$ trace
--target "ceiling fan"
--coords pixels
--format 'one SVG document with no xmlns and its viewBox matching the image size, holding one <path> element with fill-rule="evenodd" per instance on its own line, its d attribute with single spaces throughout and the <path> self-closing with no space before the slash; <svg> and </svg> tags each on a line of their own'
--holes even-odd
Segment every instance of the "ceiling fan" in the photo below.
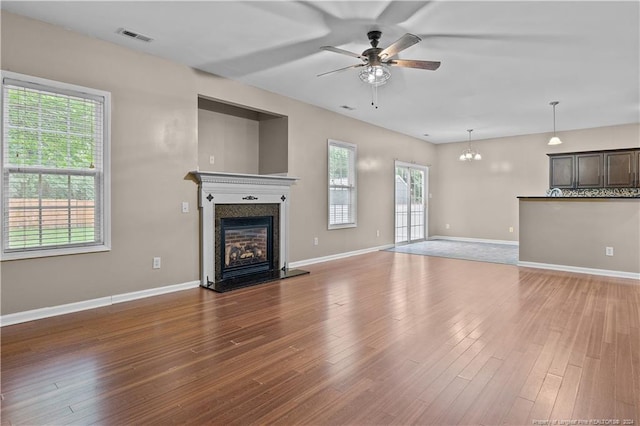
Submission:
<svg viewBox="0 0 640 426">
<path fill-rule="evenodd" d="M 346 55 L 360 59 L 364 62 L 324 73 L 318 74 L 318 77 L 355 68 L 363 68 L 359 74 L 359 78 L 364 82 L 370 84 L 374 88 L 372 105 L 375 105 L 377 94 L 375 88 L 386 83 L 389 79 L 391 75 L 388 67 L 393 66 L 431 70 L 437 70 L 441 63 L 434 61 L 410 60 L 394 59 L 398 53 L 421 41 L 421 38 L 413 34 L 408 33 L 384 49 L 377 47 L 383 32 L 374 30 L 367 33 L 367 35 L 372 47 L 367 49 L 360 54 L 352 52 L 332 46 L 323 46 L 319 49 Z"/>
<path fill-rule="evenodd" d="M 322 76 L 342 71 L 353 68 L 366 67 L 366 68 L 381 67 L 373 70 L 374 77 L 373 81 L 367 78 L 366 82 L 377 85 L 384 84 L 390 76 L 388 73 L 385 79 L 381 79 L 383 71 L 377 71 L 381 69 L 388 71 L 385 66 L 394 66 L 423 69 L 428 70 L 437 70 L 441 63 L 434 61 L 410 60 L 394 59 L 398 53 L 421 41 L 421 38 L 415 35 L 407 33 L 388 47 L 383 49 L 378 47 L 379 41 L 382 35 L 381 31 L 370 31 L 367 34 L 372 47 L 359 54 L 335 47 L 331 46 L 323 46 L 319 49 L 337 53 L 361 59 L 364 63 L 349 66 L 317 75 Z M 363 70 L 361 73 L 361 79 L 363 73 L 368 70 Z"/>
</svg>

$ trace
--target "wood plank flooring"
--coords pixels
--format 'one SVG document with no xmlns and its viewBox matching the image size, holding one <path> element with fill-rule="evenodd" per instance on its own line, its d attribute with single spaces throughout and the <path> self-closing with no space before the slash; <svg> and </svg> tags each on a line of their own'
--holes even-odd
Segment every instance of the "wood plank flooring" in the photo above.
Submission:
<svg viewBox="0 0 640 426">
<path fill-rule="evenodd" d="M 563 424 L 571 420 L 585 424 L 640 424 L 640 286 L 637 281 L 523 268 L 513 266 L 386 252 L 375 253 L 309 266 L 310 275 L 221 294 L 200 288 L 2 328 L 1 401 L 2 424 L 250 424 L 507 424 Z"/>
</svg>

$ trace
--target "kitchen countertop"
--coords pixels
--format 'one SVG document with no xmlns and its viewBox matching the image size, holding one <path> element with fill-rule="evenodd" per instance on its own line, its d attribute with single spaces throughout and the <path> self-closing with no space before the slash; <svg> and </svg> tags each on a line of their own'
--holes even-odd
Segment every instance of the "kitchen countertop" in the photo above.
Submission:
<svg viewBox="0 0 640 426">
<path fill-rule="evenodd" d="M 560 201 L 579 200 L 628 200 L 640 200 L 640 196 L 561 196 L 557 197 L 543 196 L 517 196 L 518 199 L 532 199 Z"/>
</svg>

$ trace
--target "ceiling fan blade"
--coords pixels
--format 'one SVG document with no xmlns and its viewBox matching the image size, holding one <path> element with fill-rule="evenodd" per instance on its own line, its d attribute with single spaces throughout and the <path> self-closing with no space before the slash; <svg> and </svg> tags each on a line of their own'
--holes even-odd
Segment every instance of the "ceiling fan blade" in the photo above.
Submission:
<svg viewBox="0 0 640 426">
<path fill-rule="evenodd" d="M 415 68 L 429 70 L 437 70 L 442 62 L 436 61 L 410 60 L 403 60 L 398 59 L 386 62 L 386 64 L 393 66 L 398 66 L 402 67 Z"/>
<path fill-rule="evenodd" d="M 356 53 L 352 52 L 346 50 L 331 46 L 323 46 L 319 48 L 322 50 L 330 51 L 332 52 L 350 56 L 355 58 L 364 59 L 361 54 Z"/>
<path fill-rule="evenodd" d="M 435 3 L 434 1 L 391 1 L 387 6 L 379 15 L 376 19 L 376 22 L 388 25 L 397 25 L 405 22 L 422 9 Z"/>
<path fill-rule="evenodd" d="M 407 33 L 395 42 L 386 48 L 381 51 L 379 55 L 382 60 L 386 60 L 391 58 L 395 56 L 400 52 L 405 49 L 421 41 L 421 38 L 413 34 Z"/>
<path fill-rule="evenodd" d="M 316 76 L 318 77 L 326 75 L 343 71 L 354 68 L 365 66 L 365 64 L 355 64 L 357 65 L 353 65 L 338 69 L 334 70 L 319 74 Z"/>
</svg>

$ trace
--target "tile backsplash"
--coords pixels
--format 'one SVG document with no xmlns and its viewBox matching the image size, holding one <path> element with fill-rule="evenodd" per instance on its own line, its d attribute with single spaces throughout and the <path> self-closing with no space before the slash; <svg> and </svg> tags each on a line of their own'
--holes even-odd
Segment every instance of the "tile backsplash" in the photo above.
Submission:
<svg viewBox="0 0 640 426">
<path fill-rule="evenodd" d="M 549 189 L 546 194 L 548 196 L 577 197 L 640 197 L 640 188 L 596 188 L 592 189 L 561 189 L 561 195 L 552 195 L 551 193 L 552 189 Z"/>
</svg>

